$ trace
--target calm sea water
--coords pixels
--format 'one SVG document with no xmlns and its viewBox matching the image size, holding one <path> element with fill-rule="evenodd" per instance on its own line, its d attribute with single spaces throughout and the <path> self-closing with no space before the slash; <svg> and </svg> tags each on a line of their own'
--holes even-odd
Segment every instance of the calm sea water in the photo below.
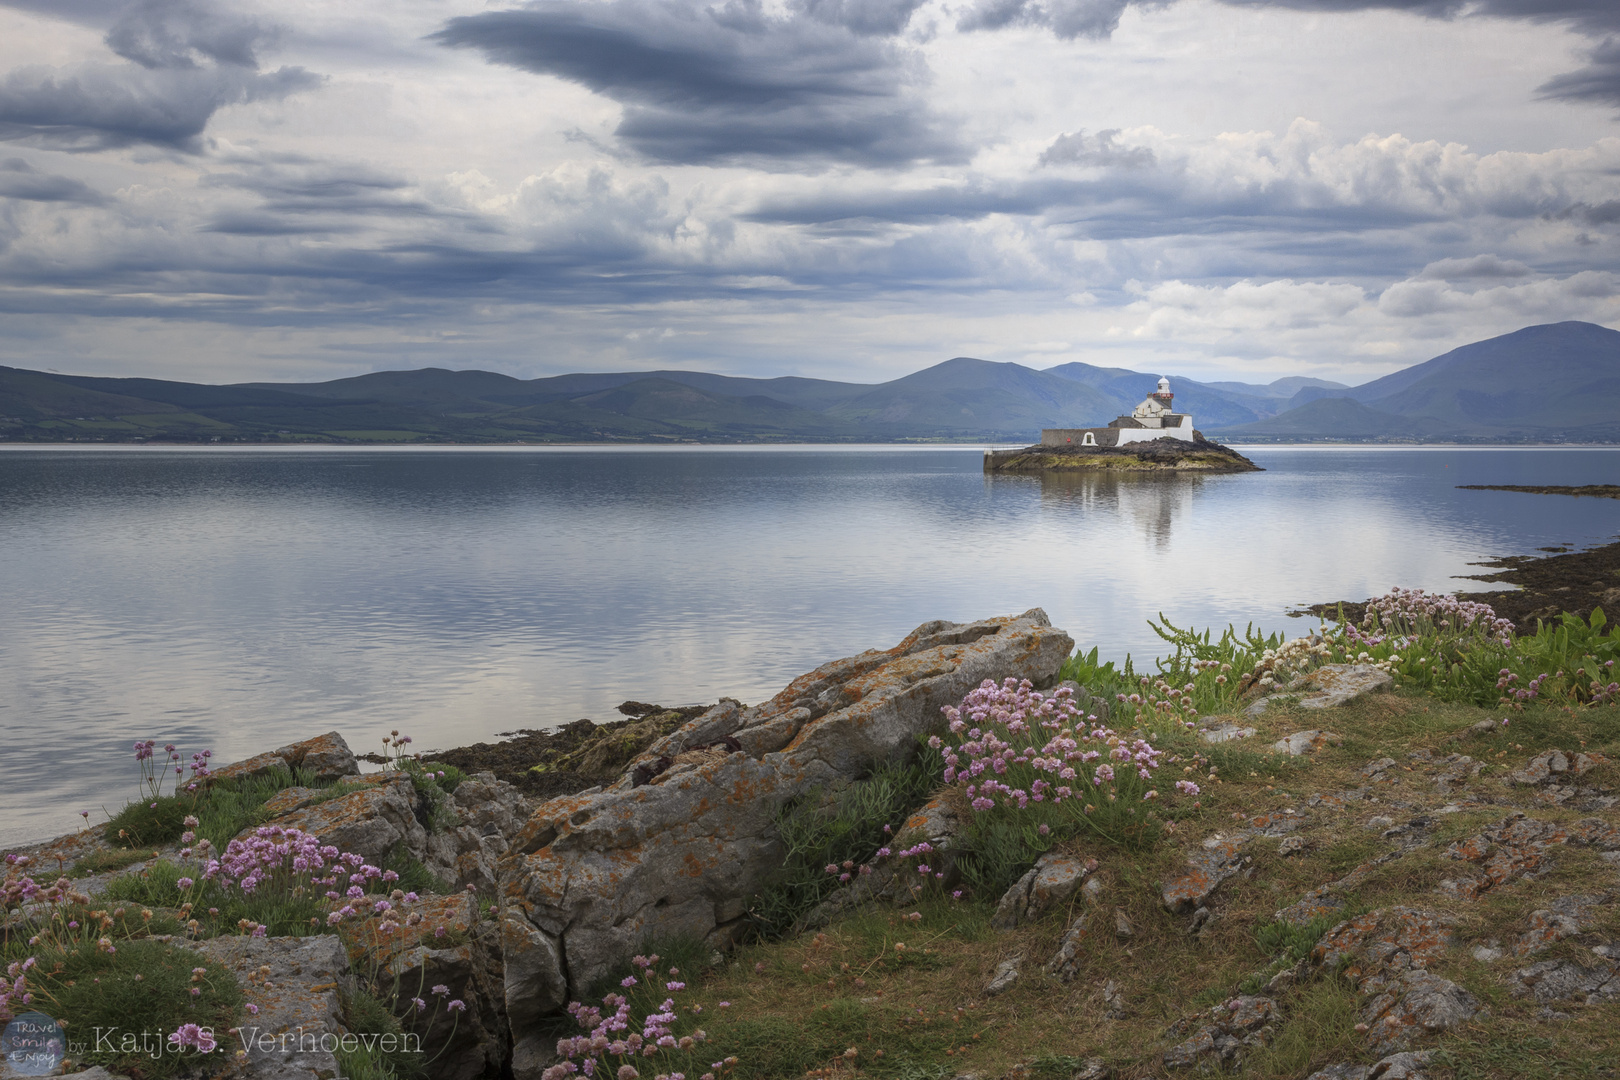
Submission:
<svg viewBox="0 0 1620 1080">
<path fill-rule="evenodd" d="M 1207 477 L 985 478 L 979 449 L 819 448 L 349 450 L 6 449 L 0 452 L 0 630 L 0 844 L 63 832 L 136 795 L 130 742 L 144 736 L 230 760 L 334 728 L 363 750 L 397 727 L 422 747 L 458 745 L 514 729 L 612 717 L 619 701 L 708 702 L 724 694 L 754 703 L 822 661 L 892 643 L 925 619 L 965 620 L 1041 606 L 1084 647 L 1142 659 L 1159 651 L 1146 619 L 1160 612 L 1179 625 L 1257 624 L 1298 634 L 1307 626 L 1284 611 L 1317 600 L 1367 597 L 1397 585 L 1456 590 L 1473 561 L 1559 543 L 1607 542 L 1620 530 L 1620 501 L 1455 490 L 1457 483 L 1612 483 L 1620 454 L 1610 449 L 1249 449 L 1265 473 Z"/>
</svg>

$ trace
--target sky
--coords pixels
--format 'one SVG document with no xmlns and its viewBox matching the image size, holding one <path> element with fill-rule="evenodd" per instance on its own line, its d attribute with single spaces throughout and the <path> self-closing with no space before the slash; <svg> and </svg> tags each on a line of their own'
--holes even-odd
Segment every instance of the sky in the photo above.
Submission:
<svg viewBox="0 0 1620 1080">
<path fill-rule="evenodd" d="M 1620 328 L 1620 2 L 1598 0 L 277 0 L 0 0 L 0 365 L 211 382 L 324 379 L 405 367 L 481 368 L 530 378 L 567 372 L 669 368 L 881 382 L 959 355 L 1045 368 L 1072 361 L 1251 383 L 1300 374 L 1360 383 L 1467 343 L 1535 324 L 1576 318 Z"/>
</svg>

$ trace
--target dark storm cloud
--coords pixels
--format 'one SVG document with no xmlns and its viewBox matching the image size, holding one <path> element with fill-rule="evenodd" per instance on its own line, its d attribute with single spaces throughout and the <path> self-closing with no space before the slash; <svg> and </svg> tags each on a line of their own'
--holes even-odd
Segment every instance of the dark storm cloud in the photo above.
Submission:
<svg viewBox="0 0 1620 1080">
<path fill-rule="evenodd" d="M 262 100 L 277 100 L 318 85 L 323 80 L 301 68 L 286 67 L 262 74 L 235 68 L 149 70 L 136 66 L 84 65 L 67 71 L 26 67 L 0 79 L 0 140 L 17 141 L 58 149 L 88 151 L 145 143 L 181 150 L 193 150 L 212 115 L 224 106 Z"/>
<path fill-rule="evenodd" d="M 277 37 L 277 29 L 187 0 L 140 0 L 123 5 L 78 5 L 69 14 L 111 20 L 104 42 L 128 64 L 83 64 L 68 69 L 22 68 L 0 78 L 0 139 L 75 151 L 98 150 L 147 143 L 186 151 L 198 149 L 198 139 L 216 110 L 229 105 L 282 98 L 320 84 L 321 78 L 295 66 L 261 73 L 256 49 Z"/>
<path fill-rule="evenodd" d="M 71 203 L 94 206 L 106 205 L 111 199 L 80 181 L 68 177 L 40 172 L 19 157 L 0 161 L 0 197 L 30 201 Z"/>
<path fill-rule="evenodd" d="M 992 30 L 1010 26 L 1048 27 L 1059 38 L 1070 39 L 1077 37 L 1108 38 L 1117 27 L 1121 16 L 1134 0 L 980 0 L 960 18 L 956 26 L 963 31 Z"/>
<path fill-rule="evenodd" d="M 0 7 L 9 8 L 92 26 L 104 27 L 132 5 L 129 0 L 0 0 Z"/>
<path fill-rule="evenodd" d="M 240 191 L 260 198 L 257 206 L 249 209 L 222 210 L 201 226 L 202 231 L 247 236 L 270 236 L 355 233 L 361 229 L 361 218 L 413 220 L 440 219 L 458 222 L 463 232 L 487 232 L 492 228 L 478 216 L 428 201 L 405 179 L 368 170 L 316 164 L 296 166 L 258 162 L 239 172 L 215 174 L 202 179 L 202 188 Z"/>
<path fill-rule="evenodd" d="M 1538 87 L 1538 94 L 1548 98 L 1620 106 L 1620 39 L 1610 38 L 1592 50 L 1588 67 L 1557 77 Z"/>
<path fill-rule="evenodd" d="M 1274 7 L 1306 12 L 1339 13 L 1366 11 L 1401 11 L 1429 18 L 1449 19 L 1461 16 L 1524 19 L 1541 22 L 1567 22 L 1585 31 L 1600 33 L 1620 28 L 1620 7 L 1611 0 L 1222 0 L 1229 5 L 1251 7 Z"/>
<path fill-rule="evenodd" d="M 1434 19 L 1451 19 L 1463 16 L 1525 19 L 1540 22 L 1565 22 L 1587 33 L 1603 33 L 1620 29 L 1620 5 L 1610 0 L 1222 0 L 1231 6 L 1279 8 L 1314 13 L 1346 13 L 1366 11 L 1399 11 Z M 1168 7 L 1176 0 L 980 0 L 959 19 L 958 30 L 994 30 L 1008 26 L 1031 26 L 1051 29 L 1058 38 L 1106 38 L 1114 32 L 1127 7 Z"/>
<path fill-rule="evenodd" d="M 918 59 L 893 44 L 823 20 L 885 10 L 866 26 L 900 19 L 900 8 L 829 7 L 813 18 L 780 19 L 765 15 L 757 4 L 734 1 L 723 8 L 702 9 L 656 0 L 613 0 L 605 4 L 542 0 L 526 7 L 452 19 L 432 38 L 443 45 L 478 49 L 490 61 L 578 83 L 625 106 L 618 135 L 640 154 L 665 163 L 711 163 L 735 160 L 829 160 L 884 166 L 920 160 L 962 160 L 965 155 L 937 124 L 913 90 L 927 74 Z"/>
<path fill-rule="evenodd" d="M 245 19 L 182 0 L 145 0 L 126 9 L 106 35 L 106 43 L 114 52 L 149 69 L 201 67 L 204 61 L 256 70 L 259 64 L 255 49 L 261 43 L 276 36 L 276 31 L 252 19 Z"/>
<path fill-rule="evenodd" d="M 1157 163 L 1153 151 L 1145 147 L 1126 147 L 1117 145 L 1118 129 L 1106 129 L 1088 137 L 1084 130 L 1059 136 L 1042 154 L 1038 160 L 1040 166 L 1071 164 L 1119 168 L 1151 168 Z"/>
<path fill-rule="evenodd" d="M 887 36 L 897 34 L 904 30 L 914 12 L 926 0 L 796 0 L 795 9 L 814 19 L 827 24 L 842 26 L 857 34 L 865 36 Z"/>
<path fill-rule="evenodd" d="M 1606 225 L 1620 222 L 1620 200 L 1611 200 L 1596 204 L 1582 202 L 1548 212 L 1544 216 L 1549 220 L 1572 220 L 1591 225 Z"/>
<path fill-rule="evenodd" d="M 917 190 L 832 193 L 819 197 L 768 203 L 746 215 L 749 220 L 814 227 L 862 225 L 869 227 L 977 220 L 994 215 L 1038 217 L 1057 229 L 1091 239 L 1122 240 L 1259 232 L 1300 231 L 1314 234 L 1408 226 L 1447 219 L 1445 214 L 1413 212 L 1385 199 L 1339 206 L 1323 200 L 1316 185 L 1295 181 L 1212 189 L 1173 169 L 1123 172 L 1094 180 L 1029 179 L 942 186 Z"/>
</svg>

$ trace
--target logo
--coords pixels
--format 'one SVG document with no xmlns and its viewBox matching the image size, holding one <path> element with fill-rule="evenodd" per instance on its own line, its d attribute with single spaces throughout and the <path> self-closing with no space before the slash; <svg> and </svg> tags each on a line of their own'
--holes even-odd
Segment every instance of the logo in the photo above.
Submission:
<svg viewBox="0 0 1620 1080">
<path fill-rule="evenodd" d="M 49 1016 L 38 1012 L 28 1012 L 16 1016 L 5 1028 L 0 1037 L 0 1051 L 6 1064 L 14 1071 L 25 1076 L 43 1076 L 52 1073 L 60 1064 L 64 1058 L 65 1040 L 61 1027 Z"/>
</svg>

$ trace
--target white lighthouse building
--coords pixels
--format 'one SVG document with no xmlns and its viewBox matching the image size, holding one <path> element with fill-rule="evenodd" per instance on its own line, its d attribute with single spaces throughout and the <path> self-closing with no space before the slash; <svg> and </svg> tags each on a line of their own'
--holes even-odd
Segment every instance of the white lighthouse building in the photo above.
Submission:
<svg viewBox="0 0 1620 1080">
<path fill-rule="evenodd" d="M 1151 393 L 1127 416 L 1119 416 L 1106 427 L 1070 429 L 1043 429 L 1041 442 L 1042 446 L 1113 447 L 1168 437 L 1191 442 L 1197 437 L 1190 414 L 1174 412 L 1168 378 L 1160 377 L 1156 391 Z"/>
</svg>

